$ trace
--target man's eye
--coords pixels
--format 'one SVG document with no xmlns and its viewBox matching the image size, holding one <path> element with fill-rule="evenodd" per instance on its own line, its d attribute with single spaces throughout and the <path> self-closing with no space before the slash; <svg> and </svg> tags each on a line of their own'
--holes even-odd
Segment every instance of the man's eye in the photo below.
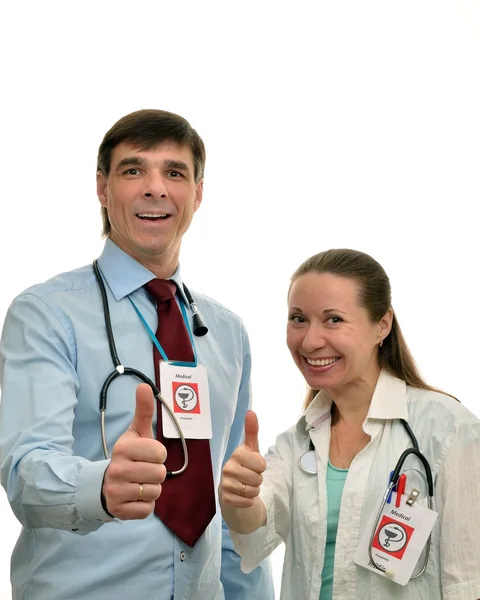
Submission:
<svg viewBox="0 0 480 600">
<path fill-rule="evenodd" d="M 130 175 L 138 175 L 140 171 L 136 168 L 130 168 L 123 171 L 123 174 Z"/>
<path fill-rule="evenodd" d="M 182 175 L 180 172 L 176 171 L 170 171 L 169 173 L 169 177 L 176 178 L 181 177 Z"/>
</svg>

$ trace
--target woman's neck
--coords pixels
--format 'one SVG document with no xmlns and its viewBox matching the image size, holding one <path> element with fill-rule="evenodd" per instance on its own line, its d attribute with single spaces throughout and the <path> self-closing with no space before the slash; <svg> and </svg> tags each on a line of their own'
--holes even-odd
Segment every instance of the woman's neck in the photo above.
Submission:
<svg viewBox="0 0 480 600">
<path fill-rule="evenodd" d="M 329 393 L 333 400 L 332 413 L 332 425 L 342 421 L 348 426 L 355 428 L 361 428 L 367 416 L 380 371 L 380 368 L 378 372 L 363 377 L 338 389 L 330 389 Z"/>
</svg>

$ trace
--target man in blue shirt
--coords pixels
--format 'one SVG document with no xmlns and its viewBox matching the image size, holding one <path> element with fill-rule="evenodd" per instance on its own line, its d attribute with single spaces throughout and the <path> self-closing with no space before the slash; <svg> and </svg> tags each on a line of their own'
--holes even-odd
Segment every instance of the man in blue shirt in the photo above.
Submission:
<svg viewBox="0 0 480 600">
<path fill-rule="evenodd" d="M 249 575 L 242 574 L 228 532 L 218 511 L 193 547 L 180 539 L 153 512 L 155 501 L 162 503 L 166 454 L 163 444 L 152 436 L 157 421 L 152 391 L 134 377 L 118 376 L 110 386 L 105 423 L 105 442 L 112 459 L 105 459 L 100 426 L 99 396 L 103 383 L 113 369 L 100 290 L 92 266 L 86 266 L 30 288 L 13 300 L 6 317 L 0 347 L 0 381 L 3 389 L 0 410 L 0 454 L 2 482 L 13 510 L 23 527 L 12 556 L 11 572 L 13 600 L 117 600 L 134 598 L 166 600 L 271 600 L 274 596 L 268 563 Z M 152 340 L 146 330 L 156 331 L 158 323 L 156 306 L 143 286 L 155 279 L 169 279 L 177 285 L 177 305 L 188 306 L 179 266 L 181 240 L 202 200 L 205 151 L 201 138 L 182 117 L 164 111 L 142 110 L 123 117 L 107 133 L 99 149 L 97 183 L 106 243 L 98 263 L 105 285 L 117 353 L 123 365 L 138 369 L 155 382 Z M 215 493 L 223 464 L 242 440 L 245 413 L 250 405 L 250 348 L 242 320 L 211 298 L 191 292 L 209 331 L 207 336 L 191 338 L 198 363 L 207 368 L 212 430 L 210 447 Z M 189 327 L 193 313 L 183 308 Z"/>
</svg>

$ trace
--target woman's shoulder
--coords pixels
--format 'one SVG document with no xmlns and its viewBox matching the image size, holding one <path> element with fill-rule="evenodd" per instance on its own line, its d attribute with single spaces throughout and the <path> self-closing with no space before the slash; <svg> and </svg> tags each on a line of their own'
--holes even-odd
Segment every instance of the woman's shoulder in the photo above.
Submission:
<svg viewBox="0 0 480 600">
<path fill-rule="evenodd" d="M 424 417 L 427 421 L 438 420 L 440 425 L 443 419 L 443 426 L 447 428 L 449 424 L 453 426 L 470 425 L 480 425 L 480 419 L 458 400 L 451 396 L 440 391 L 428 390 L 413 387 L 406 385 L 408 413 L 417 417 Z"/>
<path fill-rule="evenodd" d="M 418 439 L 422 451 L 428 458 L 434 472 L 438 472 L 449 455 L 453 455 L 452 450 L 480 445 L 480 419 L 456 399 L 439 391 L 427 390 L 406 386 L 407 399 L 408 421 Z"/>
</svg>

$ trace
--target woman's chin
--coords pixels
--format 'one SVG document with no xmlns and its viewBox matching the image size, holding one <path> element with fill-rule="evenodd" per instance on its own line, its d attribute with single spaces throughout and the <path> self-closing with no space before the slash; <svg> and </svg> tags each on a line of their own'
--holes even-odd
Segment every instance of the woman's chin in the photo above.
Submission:
<svg viewBox="0 0 480 600">
<path fill-rule="evenodd" d="M 319 390 L 322 389 L 327 390 L 336 388 L 340 386 L 341 384 L 340 378 L 336 377 L 316 376 L 305 377 L 307 383 L 310 388 Z"/>
</svg>

